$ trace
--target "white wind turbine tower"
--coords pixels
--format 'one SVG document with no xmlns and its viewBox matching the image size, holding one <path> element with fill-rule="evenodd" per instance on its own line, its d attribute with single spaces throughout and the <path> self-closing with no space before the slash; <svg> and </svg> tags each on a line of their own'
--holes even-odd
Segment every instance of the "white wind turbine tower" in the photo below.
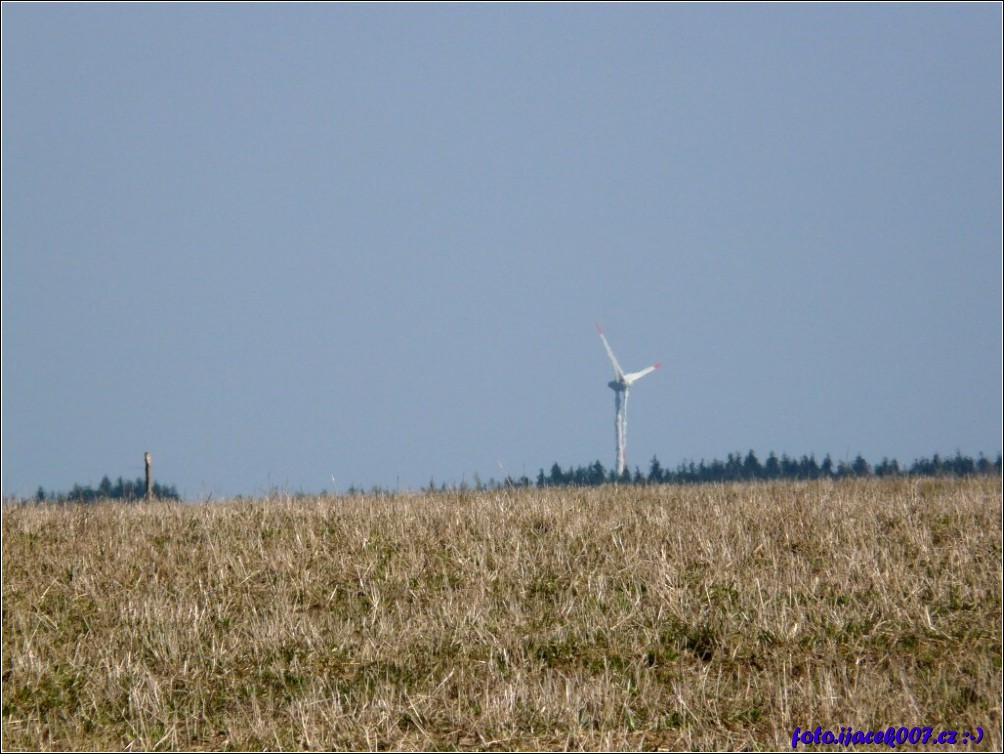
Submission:
<svg viewBox="0 0 1004 754">
<path fill-rule="evenodd" d="M 637 372 L 625 374 L 618 363 L 600 325 L 596 322 L 596 328 L 612 364 L 615 372 L 615 379 L 608 383 L 609 387 L 614 390 L 616 413 L 615 423 L 616 433 L 616 473 L 618 477 L 622 475 L 626 467 L 627 404 L 632 384 L 641 378 L 660 367 L 660 362 Z"/>
</svg>

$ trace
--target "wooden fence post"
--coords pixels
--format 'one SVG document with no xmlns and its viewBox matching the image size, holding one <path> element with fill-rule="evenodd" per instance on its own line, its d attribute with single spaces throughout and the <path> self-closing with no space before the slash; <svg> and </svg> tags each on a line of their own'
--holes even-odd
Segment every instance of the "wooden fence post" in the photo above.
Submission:
<svg viewBox="0 0 1004 754">
<path fill-rule="evenodd" d="M 152 456 L 150 452 L 144 452 L 145 473 L 146 495 L 146 501 L 151 501 L 153 497 L 153 487 L 151 465 L 152 467 Z"/>
</svg>

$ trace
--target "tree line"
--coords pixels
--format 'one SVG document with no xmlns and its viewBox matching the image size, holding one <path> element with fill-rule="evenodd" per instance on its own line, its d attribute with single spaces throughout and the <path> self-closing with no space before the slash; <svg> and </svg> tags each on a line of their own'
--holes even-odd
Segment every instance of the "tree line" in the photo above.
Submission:
<svg viewBox="0 0 1004 754">
<path fill-rule="evenodd" d="M 547 473 L 541 468 L 534 482 L 527 475 L 483 482 L 476 473 L 472 483 L 438 485 L 431 479 L 426 489 L 431 491 L 462 490 L 494 490 L 512 487 L 583 487 L 607 484 L 691 484 L 753 481 L 839 479 L 843 478 L 1002 475 L 1002 457 L 999 453 L 993 462 L 981 453 L 975 460 L 958 452 L 953 456 L 921 458 L 906 466 L 884 457 L 878 464 L 871 464 L 859 454 L 852 460 L 834 462 L 828 453 L 820 462 L 812 454 L 796 458 L 771 452 L 763 463 L 751 449 L 747 454 L 730 453 L 725 460 L 682 461 L 675 469 L 665 469 L 656 456 L 652 457 L 646 474 L 638 466 L 618 476 L 613 469 L 607 470 L 599 460 L 585 466 L 562 468 L 556 461 Z M 120 477 L 113 483 L 106 475 L 96 488 L 75 484 L 69 492 L 50 493 L 40 486 L 33 499 L 37 502 L 85 503 L 106 500 L 138 501 L 145 498 L 145 482 L 141 477 L 133 481 Z M 164 500 L 181 500 L 175 487 L 153 483 L 153 497 Z M 380 487 L 372 487 L 371 493 L 388 494 Z M 352 486 L 348 494 L 360 494 L 364 491 Z"/>
<path fill-rule="evenodd" d="M 909 466 L 901 466 L 897 460 L 885 458 L 873 465 L 859 454 L 851 461 L 834 462 L 828 453 L 820 462 L 812 454 L 794 458 L 784 454 L 779 457 L 772 451 L 763 463 L 751 449 L 745 456 L 739 453 L 730 453 L 725 460 L 681 462 L 675 469 L 664 469 L 656 456 L 652 457 L 647 474 L 637 467 L 631 472 L 626 469 L 619 477 L 614 470 L 606 470 L 599 460 L 589 465 L 563 469 L 555 462 L 547 475 L 542 468 L 537 475 L 536 484 L 537 488 L 561 486 L 596 486 L 607 483 L 634 484 L 657 484 L 664 483 L 687 484 L 734 482 L 764 480 L 795 480 L 911 476 L 949 476 L 1002 475 L 1002 457 L 999 453 L 994 462 L 982 454 L 976 459 L 957 453 L 952 457 L 942 457 L 938 454 L 916 460 Z M 529 479 L 506 480 L 517 486 L 529 486 Z"/>
<path fill-rule="evenodd" d="M 135 501 L 146 499 L 145 479 L 125 480 L 120 476 L 114 483 L 105 475 L 101 480 L 97 488 L 75 484 L 69 492 L 48 492 L 40 485 L 33 499 L 37 502 L 60 502 L 64 503 L 93 502 L 100 500 L 114 500 Z M 181 500 L 175 486 L 166 486 L 155 482 L 152 486 L 153 496 L 158 499 L 171 500 Z"/>
</svg>

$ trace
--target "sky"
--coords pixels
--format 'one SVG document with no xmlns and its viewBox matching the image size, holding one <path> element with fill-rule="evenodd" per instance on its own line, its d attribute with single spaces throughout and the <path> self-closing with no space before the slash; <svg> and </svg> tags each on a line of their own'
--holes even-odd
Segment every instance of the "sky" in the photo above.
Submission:
<svg viewBox="0 0 1004 754">
<path fill-rule="evenodd" d="M 1002 442 L 1002 11 L 1000 3 L 804 5 L 718 4 L 4 4 L 2 10 L 2 490 L 5 497 L 143 475 L 143 452 L 152 452 L 154 476 L 189 499 L 373 487 L 400 489 L 535 474 L 552 465 L 614 464 L 614 374 L 593 325 L 599 321 L 625 370 L 663 363 L 631 391 L 627 453 L 630 467 L 724 458 L 730 451 L 910 461 L 935 454 L 998 455 Z"/>
</svg>

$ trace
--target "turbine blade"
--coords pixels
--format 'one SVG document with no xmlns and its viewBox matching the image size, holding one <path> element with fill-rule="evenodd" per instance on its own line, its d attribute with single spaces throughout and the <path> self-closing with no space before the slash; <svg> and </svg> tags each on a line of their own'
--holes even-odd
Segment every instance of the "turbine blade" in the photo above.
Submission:
<svg viewBox="0 0 1004 754">
<path fill-rule="evenodd" d="M 634 382 L 661 367 L 661 363 L 657 363 L 637 372 L 624 375 L 624 381 L 628 383 L 629 385 Z"/>
<path fill-rule="evenodd" d="M 596 324 L 596 328 L 605 348 L 609 358 L 614 368 L 616 377 L 619 380 L 624 378 L 624 373 L 616 359 L 611 348 L 608 343 L 601 327 L 598 322 Z"/>
</svg>

